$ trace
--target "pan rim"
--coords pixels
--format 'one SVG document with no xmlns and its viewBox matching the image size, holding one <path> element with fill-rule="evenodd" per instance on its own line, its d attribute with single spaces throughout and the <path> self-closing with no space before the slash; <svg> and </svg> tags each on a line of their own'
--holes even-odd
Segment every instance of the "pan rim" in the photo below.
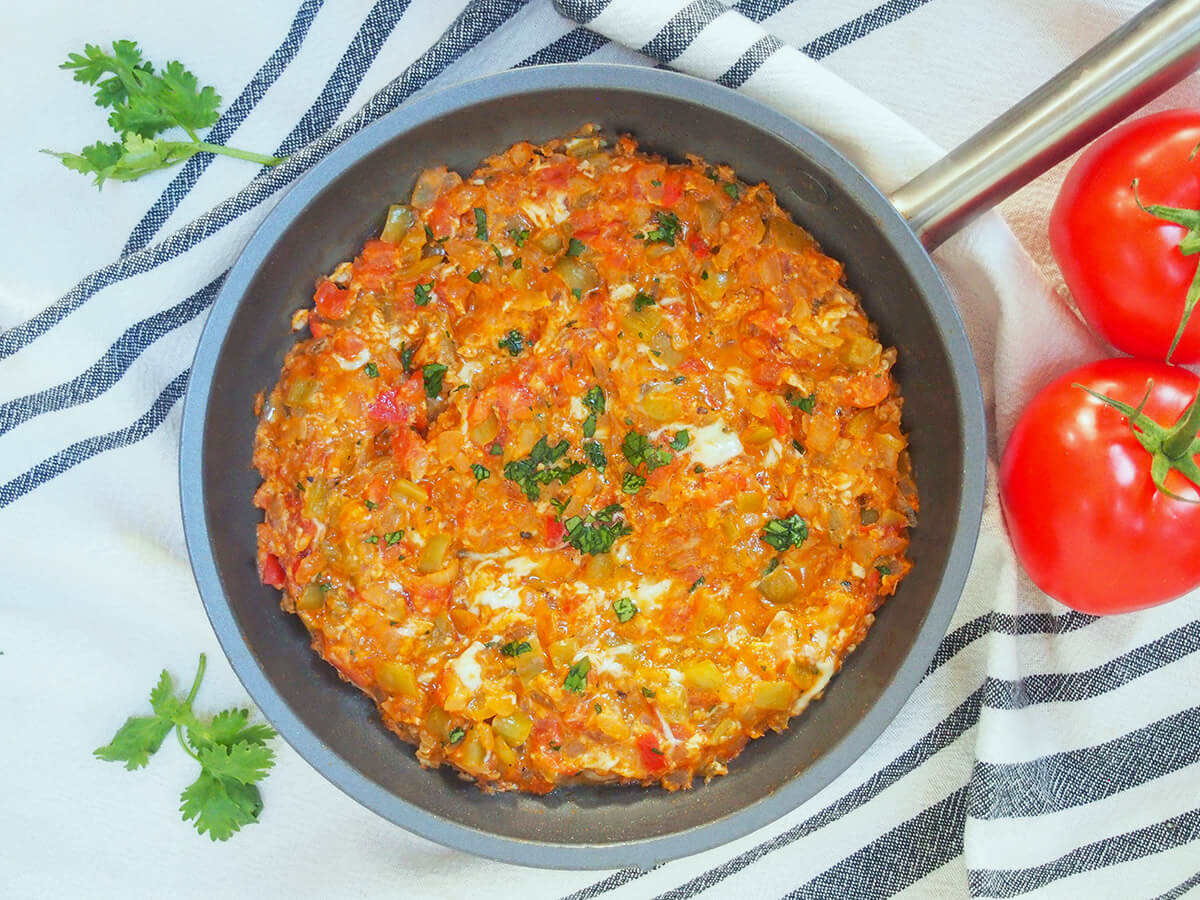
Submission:
<svg viewBox="0 0 1200 900">
<path fill-rule="evenodd" d="M 211 310 L 199 340 L 184 401 L 180 445 L 180 499 L 186 544 L 197 586 L 217 638 L 235 673 L 264 715 L 305 761 L 351 798 L 394 824 L 446 846 L 510 863 L 547 868 L 606 869 L 629 866 L 644 867 L 716 847 L 766 825 L 810 799 L 852 765 L 876 741 L 915 690 L 949 624 L 966 581 L 982 518 L 986 463 L 986 440 L 983 398 L 971 348 L 949 292 L 926 251 L 889 201 L 853 164 L 805 126 L 748 97 L 714 83 L 674 72 L 632 65 L 574 64 L 527 67 L 476 78 L 413 98 L 341 144 L 299 178 L 262 221 L 240 251 Z M 705 106 L 776 135 L 834 173 L 876 219 L 921 292 L 948 354 L 963 437 L 960 499 L 953 539 L 938 588 L 906 657 L 868 711 L 827 753 L 772 793 L 718 819 L 665 835 L 599 844 L 540 841 L 498 835 L 428 812 L 387 791 L 339 756 L 304 723 L 271 682 L 257 653 L 248 644 L 223 588 L 207 526 L 207 506 L 203 490 L 204 441 L 212 382 L 233 318 L 261 264 L 297 215 L 327 186 L 368 155 L 411 130 L 446 113 L 505 97 L 570 88 L 617 90 L 668 97 Z"/>
</svg>

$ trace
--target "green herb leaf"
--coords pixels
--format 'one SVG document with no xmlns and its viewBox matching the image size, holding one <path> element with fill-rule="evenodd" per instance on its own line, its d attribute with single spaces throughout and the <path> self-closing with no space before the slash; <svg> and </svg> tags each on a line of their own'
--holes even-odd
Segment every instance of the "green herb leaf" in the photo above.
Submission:
<svg viewBox="0 0 1200 900">
<path fill-rule="evenodd" d="M 131 771 L 148 764 L 149 758 L 160 748 L 163 741 L 174 725 L 171 719 L 163 719 L 156 717 L 129 717 L 108 744 L 96 749 L 93 753 L 97 758 L 107 761 L 124 762 L 126 769 Z"/>
<path fill-rule="evenodd" d="M 581 446 L 589 463 L 598 470 L 603 471 L 607 465 L 607 459 L 602 447 L 597 441 L 587 441 Z"/>
<path fill-rule="evenodd" d="M 503 645 L 500 649 L 501 655 L 512 657 L 517 657 L 532 650 L 531 643 L 527 640 L 522 640 L 518 641 L 512 641 Z"/>
<path fill-rule="evenodd" d="M 438 363 L 429 363 L 422 367 L 424 388 L 428 399 L 435 399 L 443 390 L 444 379 L 447 369 L 446 365 Z"/>
<path fill-rule="evenodd" d="M 622 489 L 624 493 L 635 496 L 646 483 L 646 478 L 634 472 L 628 472 L 623 476 L 622 483 Z"/>
<path fill-rule="evenodd" d="M 465 735 L 465 730 L 462 726 L 457 726 L 449 732 L 448 738 L 450 745 L 455 745 L 463 739 Z"/>
<path fill-rule="evenodd" d="M 740 194 L 739 186 L 733 183 L 727 183 L 722 186 L 724 191 L 735 201 L 739 200 Z"/>
<path fill-rule="evenodd" d="M 413 370 L 412 363 L 416 348 L 408 346 L 407 342 L 402 342 L 399 356 L 403 367 L 406 374 L 411 374 Z"/>
<path fill-rule="evenodd" d="M 892 570 L 890 566 L 886 564 L 879 564 L 874 567 L 881 576 L 886 576 L 892 574 Z"/>
<path fill-rule="evenodd" d="M 433 282 L 426 284 L 419 284 L 414 285 L 414 304 L 419 307 L 423 307 L 429 304 L 432 297 Z"/>
<path fill-rule="evenodd" d="M 499 456 L 503 455 L 503 449 L 502 445 L 498 443 L 493 443 L 489 451 L 490 455 Z"/>
<path fill-rule="evenodd" d="M 585 393 L 582 399 L 582 403 L 587 409 L 596 414 L 603 414 L 606 409 L 606 402 L 604 392 L 598 385 L 594 385 Z"/>
<path fill-rule="evenodd" d="M 612 607 L 620 623 L 626 623 L 636 615 L 638 611 L 637 607 L 629 597 L 622 597 L 613 603 Z"/>
<path fill-rule="evenodd" d="M 483 278 L 482 270 L 476 269 L 467 275 L 467 279 L 473 283 L 479 284 Z"/>
<path fill-rule="evenodd" d="M 645 686 L 641 686 L 641 691 L 642 695 L 647 698 L 652 699 L 656 697 L 656 692 L 653 690 Z"/>
<path fill-rule="evenodd" d="M 677 430 L 674 437 L 669 443 L 669 446 L 676 451 L 681 451 L 689 445 L 690 441 L 690 437 L 689 432 L 685 429 Z"/>
<path fill-rule="evenodd" d="M 487 479 L 491 474 L 489 470 L 484 466 L 478 463 L 474 463 L 471 467 L 477 483 Z"/>
<path fill-rule="evenodd" d="M 815 392 L 806 396 L 789 396 L 788 403 L 806 413 L 811 413 L 814 411 L 817 398 Z"/>
<path fill-rule="evenodd" d="M 647 243 L 659 242 L 674 246 L 676 238 L 680 235 L 682 227 L 678 217 L 673 213 L 665 211 L 654 212 L 653 218 L 657 224 L 656 228 L 645 233 L 645 239 Z"/>
<path fill-rule="evenodd" d="M 565 461 L 560 465 L 555 465 L 566 453 L 570 445 L 568 441 L 564 440 L 553 446 L 549 445 L 547 437 L 543 435 L 533 447 L 528 457 L 510 462 L 504 468 L 505 478 L 516 483 L 530 501 L 537 501 L 540 496 L 540 487 L 556 481 L 563 484 L 586 468 L 585 464 L 577 461 Z"/>
<path fill-rule="evenodd" d="M 591 665 L 589 657 L 584 656 L 571 665 L 562 687 L 568 691 L 581 694 L 587 689 L 587 675 L 590 670 Z"/>
<path fill-rule="evenodd" d="M 643 292 L 639 291 L 635 297 L 633 303 L 635 311 L 639 311 L 644 308 L 651 305 L 655 305 L 656 301 L 653 297 Z"/>
<path fill-rule="evenodd" d="M 364 542 L 372 544 L 377 544 L 379 540 L 379 535 L 369 535 L 368 537 L 364 538 Z"/>
<path fill-rule="evenodd" d="M 566 256 L 571 257 L 577 257 L 587 249 L 586 245 L 577 239 L 572 237 L 569 242 L 566 252 Z"/>
<path fill-rule="evenodd" d="M 366 375 L 370 378 L 375 378 L 379 377 L 379 371 L 375 362 L 367 362 L 363 368 Z"/>
<path fill-rule="evenodd" d="M 655 447 L 646 436 L 636 431 L 629 431 L 623 440 L 621 449 L 629 463 L 635 467 L 643 463 L 647 465 L 647 472 L 651 472 L 670 463 L 673 455 L 668 451 L 662 448 Z"/>
<path fill-rule="evenodd" d="M 518 257 L 513 259 L 512 267 L 514 270 L 518 270 L 522 269 L 523 265 L 522 259 Z"/>
<path fill-rule="evenodd" d="M 256 786 L 243 784 L 231 779 L 224 779 L 215 776 L 203 769 L 196 781 L 182 792 L 180 810 L 184 821 L 192 821 L 199 834 L 207 833 L 212 841 L 225 841 L 244 826 L 257 822 L 263 806 L 261 796 Z"/>
<path fill-rule="evenodd" d="M 615 518 L 625 512 L 620 504 L 612 504 L 585 517 L 577 516 L 570 517 L 563 522 L 566 532 L 565 539 L 566 543 L 583 553 L 594 555 L 610 552 L 614 543 L 618 538 L 632 533 L 632 528 L 625 521 Z"/>
<path fill-rule="evenodd" d="M 510 229 L 508 234 L 518 248 L 522 247 L 525 242 L 531 233 L 526 229 Z"/>
<path fill-rule="evenodd" d="M 799 547 L 808 538 L 808 529 L 804 520 L 797 513 L 783 519 L 773 519 L 766 524 L 761 537 L 764 542 L 781 552 L 793 547 Z"/>
<path fill-rule="evenodd" d="M 694 581 L 689 588 L 688 593 L 692 593 L 696 590 L 705 582 L 705 578 L 701 576 Z"/>
<path fill-rule="evenodd" d="M 398 529 L 400 530 L 384 533 L 385 546 L 390 547 L 401 541 L 405 534 L 405 529 Z"/>
<path fill-rule="evenodd" d="M 377 504 L 370 500 L 365 500 L 364 504 L 368 510 L 373 510 L 377 508 Z"/>
<path fill-rule="evenodd" d="M 510 355 L 514 357 L 518 356 L 525 347 L 523 335 L 518 330 L 509 330 L 505 336 L 498 341 L 498 346 L 502 349 L 507 350 Z"/>
<path fill-rule="evenodd" d="M 487 214 L 485 210 L 476 206 L 473 211 L 476 228 L 476 238 L 480 240 L 488 240 Z"/>
</svg>

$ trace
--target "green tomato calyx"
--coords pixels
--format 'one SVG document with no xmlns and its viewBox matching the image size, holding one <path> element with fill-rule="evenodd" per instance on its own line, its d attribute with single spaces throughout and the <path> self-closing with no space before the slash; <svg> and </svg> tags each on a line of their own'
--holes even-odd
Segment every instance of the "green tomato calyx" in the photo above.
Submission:
<svg viewBox="0 0 1200 900">
<path fill-rule="evenodd" d="M 1183 502 L 1200 503 L 1198 500 L 1182 496 L 1168 489 L 1165 484 L 1166 477 L 1173 468 L 1200 490 L 1200 468 L 1194 458 L 1200 453 L 1200 439 L 1196 436 L 1200 428 L 1200 390 L 1174 424 L 1166 428 L 1143 412 L 1153 388 L 1153 379 L 1149 379 L 1142 399 L 1136 408 L 1078 383 L 1073 384 L 1104 404 L 1122 413 L 1128 421 L 1131 431 L 1151 457 L 1151 477 L 1157 489 L 1170 498 Z"/>
<path fill-rule="evenodd" d="M 1140 209 L 1156 218 L 1182 226 L 1188 230 L 1178 244 L 1178 249 L 1183 256 L 1190 256 L 1200 253 L 1200 210 L 1172 207 L 1154 204 L 1147 206 L 1142 203 L 1138 193 L 1138 178 L 1131 183 L 1135 201 Z M 1185 302 L 1179 325 L 1174 335 L 1166 356 L 1166 362 L 1170 363 L 1172 357 L 1181 339 L 1200 296 L 1200 267 L 1199 265 L 1185 297 Z M 1192 157 L 1197 152 L 1193 149 Z"/>
</svg>

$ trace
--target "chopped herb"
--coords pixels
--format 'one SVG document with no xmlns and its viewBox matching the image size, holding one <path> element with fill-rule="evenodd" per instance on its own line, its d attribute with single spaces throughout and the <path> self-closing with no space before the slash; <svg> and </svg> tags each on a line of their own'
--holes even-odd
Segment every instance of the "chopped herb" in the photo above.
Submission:
<svg viewBox="0 0 1200 900">
<path fill-rule="evenodd" d="M 560 750 L 562 745 L 559 743 L 550 742 L 548 745 L 552 751 L 556 752 Z"/>
<path fill-rule="evenodd" d="M 518 248 L 522 247 L 525 241 L 528 239 L 530 232 L 525 229 L 510 229 L 508 234 Z"/>
<path fill-rule="evenodd" d="M 466 390 L 470 389 L 468 384 L 460 384 L 453 389 L 451 393 L 456 393 L 460 391 Z"/>
<path fill-rule="evenodd" d="M 708 280 L 709 276 L 708 272 L 707 270 L 703 270 L 701 274 L 701 279 L 704 280 Z"/>
<path fill-rule="evenodd" d="M 514 270 L 518 270 L 522 269 L 523 265 L 522 259 L 518 257 L 513 260 L 512 266 Z"/>
<path fill-rule="evenodd" d="M 647 472 L 651 472 L 670 463 L 672 459 L 671 453 L 663 448 L 654 447 L 646 436 L 635 431 L 631 431 L 626 434 L 621 447 L 623 453 L 630 464 L 636 467 L 644 462 L 647 467 Z"/>
<path fill-rule="evenodd" d="M 559 518 L 562 514 L 569 505 L 571 501 L 570 496 L 564 500 L 559 498 L 551 498 L 549 502 L 556 511 Z"/>
<path fill-rule="evenodd" d="M 645 236 L 643 232 L 639 231 L 633 235 L 635 239 L 639 240 L 643 240 Z"/>
<path fill-rule="evenodd" d="M 427 284 L 419 284 L 414 285 L 414 304 L 419 307 L 423 307 L 429 304 L 432 294 L 433 282 Z"/>
<path fill-rule="evenodd" d="M 303 494 L 305 490 L 305 486 L 300 482 L 296 482 L 295 487 L 299 493 Z"/>
<path fill-rule="evenodd" d="M 603 708 L 601 703 L 595 702 L 593 705 L 594 712 L 598 714 L 602 712 Z"/>
<path fill-rule="evenodd" d="M 650 752 L 651 752 L 659 756 L 664 756 L 664 751 L 657 747 L 650 747 Z"/>
<path fill-rule="evenodd" d="M 639 311 L 644 308 L 651 305 L 655 305 L 656 301 L 653 297 L 643 292 L 639 291 L 634 299 L 634 307 L 635 311 Z"/>
<path fill-rule="evenodd" d="M 594 436 L 597 425 L 597 418 L 595 413 L 592 413 L 585 419 L 582 425 L 582 431 L 585 438 L 589 439 Z"/>
<path fill-rule="evenodd" d="M 424 227 L 424 231 L 428 242 L 435 240 L 433 231 L 427 223 Z"/>
<path fill-rule="evenodd" d="M 514 357 L 519 355 L 524 348 L 524 339 L 522 334 L 518 330 L 509 330 L 503 338 L 498 341 L 498 346 L 502 349 L 507 350 L 510 355 Z"/>
<path fill-rule="evenodd" d="M 702 474 L 705 470 L 704 465 L 698 464 L 694 466 L 693 471 L 696 474 Z"/>
<path fill-rule="evenodd" d="M 656 697 L 656 692 L 653 690 L 645 686 L 641 686 L 641 692 L 644 697 L 652 699 Z"/>
<path fill-rule="evenodd" d="M 490 246 L 496 257 L 499 265 L 503 266 L 503 257 L 501 251 L 493 244 Z"/>
<path fill-rule="evenodd" d="M 733 183 L 728 183 L 723 185 L 723 190 L 735 201 L 739 200 L 740 194 L 739 187 Z"/>
<path fill-rule="evenodd" d="M 584 443 L 582 448 L 590 464 L 595 468 L 603 472 L 607 465 L 607 460 L 602 447 L 599 442 L 593 441 L 588 441 Z"/>
<path fill-rule="evenodd" d="M 603 414 L 606 410 L 606 404 L 604 392 L 598 385 L 594 385 L 587 391 L 582 399 L 583 405 L 592 412 L 598 414 Z"/>
<path fill-rule="evenodd" d="M 587 249 L 586 245 L 577 239 L 572 237 L 569 242 L 566 252 L 566 256 L 571 257 L 577 257 Z"/>
<path fill-rule="evenodd" d="M 573 288 L 571 292 L 576 300 L 581 300 L 581 289 L 577 288 Z"/>
<path fill-rule="evenodd" d="M 527 640 L 512 641 L 503 645 L 500 649 L 501 655 L 512 657 L 517 657 L 532 650 L 531 643 Z"/>
<path fill-rule="evenodd" d="M 794 449 L 800 454 L 804 454 L 806 451 L 802 444 L 800 443 L 798 439 L 793 438 L 791 443 Z"/>
<path fill-rule="evenodd" d="M 402 540 L 405 534 L 404 528 L 396 531 L 388 532 L 383 535 L 385 542 L 385 546 L 390 547 Z"/>
<path fill-rule="evenodd" d="M 378 507 L 376 503 L 368 499 L 363 502 L 368 510 L 373 510 Z"/>
<path fill-rule="evenodd" d="M 370 378 L 375 378 L 379 377 L 379 371 L 377 365 L 373 362 L 369 362 L 364 365 L 363 369 L 366 375 Z"/>
<path fill-rule="evenodd" d="M 890 566 L 886 564 L 880 564 L 875 566 L 876 571 L 881 575 L 884 576 L 892 574 L 892 570 Z"/>
<path fill-rule="evenodd" d="M 661 187 L 663 183 L 660 180 L 656 179 L 652 179 L 650 183 L 654 186 Z"/>
<path fill-rule="evenodd" d="M 546 436 L 542 436 L 525 459 L 511 461 L 504 468 L 504 477 L 516 483 L 530 501 L 537 501 L 540 496 L 540 486 L 557 481 L 561 484 L 583 471 L 587 467 L 583 463 L 575 461 L 565 461 L 560 465 L 555 465 L 566 453 L 570 446 L 568 441 L 564 440 L 551 447 Z"/>
<path fill-rule="evenodd" d="M 677 385 L 686 382 L 686 377 L 682 375 L 678 375 L 672 379 L 672 383 Z"/>
<path fill-rule="evenodd" d="M 815 410 L 816 396 L 815 392 L 806 396 L 789 396 L 788 403 L 806 413 L 811 413 Z"/>
<path fill-rule="evenodd" d="M 612 604 L 613 609 L 620 623 L 626 623 L 636 615 L 638 611 L 637 607 L 629 597 L 623 597 Z"/>
<path fill-rule="evenodd" d="M 623 508 L 619 503 L 610 505 L 585 517 L 575 516 L 566 519 L 563 523 L 566 529 L 565 541 L 581 552 L 593 555 L 609 552 L 617 538 L 631 534 L 633 529 L 623 520 L 617 520 L 615 516 L 624 512 Z"/>
<path fill-rule="evenodd" d="M 452 745 L 459 743 L 465 736 L 465 730 L 461 726 L 457 726 L 451 730 L 448 736 L 449 743 Z"/>
<path fill-rule="evenodd" d="M 645 239 L 648 243 L 653 242 L 662 242 L 671 246 L 675 246 L 675 240 L 680 234 L 682 226 L 678 218 L 674 213 L 663 211 L 654 212 L 654 219 L 658 226 L 653 230 L 646 232 Z"/>
<path fill-rule="evenodd" d="M 467 279 L 473 283 L 477 284 L 482 281 L 483 275 L 479 269 L 475 269 L 467 275 Z"/>
<path fill-rule="evenodd" d="M 775 570 L 780 564 L 780 558 L 777 556 L 772 559 L 764 571 L 764 576 L 769 574 Z"/>
<path fill-rule="evenodd" d="M 706 170 L 705 174 L 710 180 L 717 181 L 719 176 L 715 168 L 710 167 Z"/>
<path fill-rule="evenodd" d="M 379 535 L 370 535 L 363 540 L 367 543 L 377 544 L 379 540 Z"/>
<path fill-rule="evenodd" d="M 471 465 L 471 468 L 477 483 L 490 477 L 491 473 L 486 467 L 478 463 Z"/>
<path fill-rule="evenodd" d="M 785 519 L 773 519 L 767 523 L 761 536 L 763 541 L 781 552 L 793 547 L 799 547 L 808 538 L 808 529 L 804 520 L 796 513 Z"/>
<path fill-rule="evenodd" d="M 705 582 L 705 578 L 702 576 L 695 580 L 689 588 L 688 594 L 692 593 L 696 590 Z"/>
<path fill-rule="evenodd" d="M 406 374 L 411 374 L 412 370 L 412 362 L 416 348 L 408 346 L 407 342 L 401 343 L 400 358 L 402 365 Z"/>
<path fill-rule="evenodd" d="M 476 238 L 480 240 L 488 240 L 487 216 L 485 210 L 476 206 L 473 211 L 476 228 Z"/>
<path fill-rule="evenodd" d="M 587 685 L 587 675 L 591 667 L 590 659 L 584 655 L 571 666 L 563 683 L 563 689 L 580 694 L 584 693 Z"/>
<path fill-rule="evenodd" d="M 685 429 L 677 430 L 674 437 L 669 443 L 669 446 L 676 451 L 681 451 L 687 447 L 690 443 L 690 437 L 689 432 Z"/>
<path fill-rule="evenodd" d="M 426 394 L 429 399 L 435 398 L 441 393 L 447 368 L 445 364 L 435 363 L 428 363 L 422 369 L 424 386 Z"/>
<path fill-rule="evenodd" d="M 502 445 L 497 442 L 492 445 L 489 451 L 490 455 L 499 456 L 503 454 L 503 449 Z"/>
<path fill-rule="evenodd" d="M 646 478 L 634 472 L 628 472 L 623 476 L 622 485 L 622 490 L 627 494 L 636 495 L 646 483 Z"/>
</svg>

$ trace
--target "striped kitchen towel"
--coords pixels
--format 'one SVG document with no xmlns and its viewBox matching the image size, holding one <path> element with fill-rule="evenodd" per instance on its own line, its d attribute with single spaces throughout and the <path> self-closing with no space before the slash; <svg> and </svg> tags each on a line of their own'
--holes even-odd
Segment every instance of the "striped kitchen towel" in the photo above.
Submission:
<svg viewBox="0 0 1200 900">
<path fill-rule="evenodd" d="M 820 132 L 887 190 L 896 187 L 1137 11 L 1137 1 L 931 0 L 566 0 L 362 0 L 218 0 L 169 8 L 150 0 L 62 1 L 2 13 L 11 127 L 3 152 L 0 288 L 0 533 L 5 575 L 0 606 L 0 687 L 5 721 L 0 761 L 7 814 L 0 818 L 0 878 L 6 896 L 339 896 L 804 897 L 1180 897 L 1200 890 L 1200 595 L 1134 615 L 1100 619 L 1070 612 L 1037 592 L 1018 569 L 1004 534 L 993 487 L 968 588 L 926 677 L 893 723 L 857 763 L 813 799 L 775 823 L 728 845 L 646 871 L 552 873 L 495 863 L 441 848 L 379 819 L 332 788 L 285 745 L 265 787 L 262 821 L 224 845 L 197 838 L 175 809 L 191 761 L 168 752 L 134 775 L 89 756 L 136 707 L 164 664 L 181 677 L 204 650 L 211 665 L 200 702 L 213 709 L 246 700 L 214 640 L 191 579 L 179 524 L 176 457 L 182 396 L 199 330 L 239 248 L 288 186 L 341 142 L 419 92 L 515 66 L 586 61 L 672 66 L 754 96 Z M 1043 234 L 1045 211 L 1061 170 L 1027 189 L 993 214 L 950 241 L 934 256 L 953 289 L 977 355 L 993 428 L 993 462 L 1025 397 L 1059 371 L 1102 354 L 1057 297 Z M 73 149 L 98 138 L 104 117 L 56 64 L 85 43 L 135 37 L 153 59 L 180 58 L 227 99 L 208 139 L 291 156 L 274 170 L 200 155 L 176 170 L 98 192 L 37 149 Z M 1200 103 L 1200 83 L 1193 77 L 1163 102 Z"/>
</svg>

